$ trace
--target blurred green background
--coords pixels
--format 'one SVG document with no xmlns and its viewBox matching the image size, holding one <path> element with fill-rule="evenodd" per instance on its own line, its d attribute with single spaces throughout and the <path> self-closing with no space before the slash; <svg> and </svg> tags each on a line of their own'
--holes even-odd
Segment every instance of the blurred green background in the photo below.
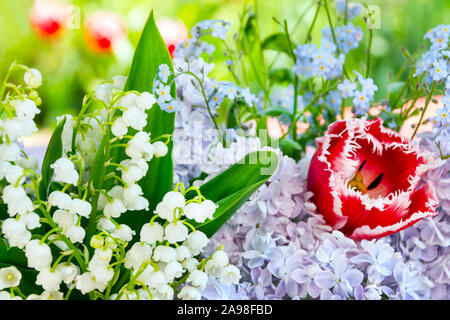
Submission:
<svg viewBox="0 0 450 320">
<path fill-rule="evenodd" d="M 42 111 L 37 121 L 42 125 L 51 126 L 55 125 L 55 116 L 65 113 L 76 114 L 85 92 L 93 89 L 98 82 L 119 74 L 126 74 L 131 62 L 133 48 L 137 43 L 140 32 L 151 9 L 155 9 L 155 16 L 163 34 L 166 38 L 181 37 L 196 23 L 205 19 L 223 19 L 232 23 L 229 41 L 238 28 L 239 15 L 245 6 L 256 8 L 262 38 L 278 30 L 271 16 L 287 20 L 292 29 L 301 15 L 305 13 L 292 38 L 298 43 L 303 42 L 308 28 L 313 18 L 316 0 L 163 0 L 72 0 L 53 0 L 45 4 L 51 7 L 59 3 L 69 6 L 72 13 L 72 25 L 55 38 L 42 36 L 31 24 L 30 13 L 34 5 L 39 5 L 31 0 L 0 0 L 0 77 L 3 77 L 8 67 L 13 61 L 39 69 L 44 77 L 43 85 L 40 91 L 43 100 Z M 371 74 L 379 88 L 376 99 L 382 99 L 385 95 L 387 83 L 400 69 L 405 60 L 399 47 L 403 47 L 412 52 L 425 50 L 421 47 L 425 42 L 422 37 L 428 29 L 443 23 L 449 23 L 445 19 L 450 16 L 450 0 L 372 0 L 374 1 L 359 1 L 368 5 L 375 5 L 380 8 L 381 28 L 374 33 L 372 70 Z M 113 12 L 118 15 L 126 27 L 126 37 L 111 52 L 103 53 L 95 52 L 86 45 L 86 36 L 85 23 L 90 14 L 100 9 Z M 358 50 L 351 51 L 347 59 L 347 70 L 360 69 L 360 64 L 364 63 L 367 38 L 367 32 Z M 322 28 L 327 25 L 325 10 L 321 10 L 317 26 L 312 34 L 313 42 L 319 43 Z M 232 79 L 220 62 L 214 76 L 220 79 Z M 360 18 L 354 21 L 366 31 L 364 21 Z M 330 6 L 334 8 L 333 0 L 329 0 Z M 217 53 L 218 60 L 225 60 Z M 282 56 L 277 63 L 284 63 Z"/>
</svg>

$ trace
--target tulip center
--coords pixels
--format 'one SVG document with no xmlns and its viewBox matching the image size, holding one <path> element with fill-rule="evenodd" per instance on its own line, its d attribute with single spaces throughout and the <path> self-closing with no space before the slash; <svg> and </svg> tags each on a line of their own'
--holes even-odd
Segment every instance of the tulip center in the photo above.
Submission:
<svg viewBox="0 0 450 320">
<path fill-rule="evenodd" d="M 364 182 L 364 178 L 362 173 L 361 172 L 364 167 L 366 163 L 365 159 L 360 166 L 355 174 L 355 175 L 352 180 L 349 181 L 348 186 L 348 187 L 357 189 L 358 190 L 365 194 L 370 190 L 371 190 L 377 187 L 380 183 L 383 178 L 383 173 L 379 173 L 374 180 L 367 185 Z"/>
</svg>

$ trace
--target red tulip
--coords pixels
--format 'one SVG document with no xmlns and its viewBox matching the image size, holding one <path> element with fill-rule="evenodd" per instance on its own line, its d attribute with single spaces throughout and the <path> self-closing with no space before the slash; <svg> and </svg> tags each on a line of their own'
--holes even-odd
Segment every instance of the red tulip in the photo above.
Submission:
<svg viewBox="0 0 450 320">
<path fill-rule="evenodd" d="M 177 44 L 187 39 L 188 37 L 188 31 L 186 27 L 182 21 L 176 20 L 166 19 L 162 18 L 157 23 L 158 28 L 165 43 L 172 58 L 173 58 L 174 52 Z"/>
<path fill-rule="evenodd" d="M 121 17 L 111 12 L 105 11 L 96 11 L 87 18 L 85 22 L 85 33 L 87 44 L 93 51 L 101 53 L 108 53 L 112 52 L 114 44 L 125 37 L 126 33 L 126 29 L 125 24 Z"/>
<path fill-rule="evenodd" d="M 70 13 L 70 8 L 66 4 L 55 1 L 41 0 L 35 0 L 29 15 L 31 24 L 38 35 L 46 39 L 54 39 L 59 37 L 65 29 Z"/>
<path fill-rule="evenodd" d="M 324 137 L 317 139 L 318 148 L 312 158 L 308 174 L 308 189 L 314 193 L 313 201 L 328 224 L 355 240 L 379 238 L 403 230 L 423 218 L 437 215 L 435 209 L 437 202 L 434 187 L 421 181 L 422 175 L 427 171 L 438 166 L 440 161 L 429 152 L 422 151 L 408 140 L 396 132 L 382 126 L 383 121 L 380 117 L 370 121 L 354 118 L 333 123 Z"/>
</svg>

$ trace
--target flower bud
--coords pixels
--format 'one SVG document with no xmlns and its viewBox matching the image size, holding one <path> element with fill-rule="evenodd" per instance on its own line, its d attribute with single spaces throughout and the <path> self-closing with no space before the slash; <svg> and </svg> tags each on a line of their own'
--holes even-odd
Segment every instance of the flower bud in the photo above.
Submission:
<svg viewBox="0 0 450 320">
<path fill-rule="evenodd" d="M 98 235 L 93 235 L 90 241 L 90 246 L 95 249 L 99 249 L 103 247 L 104 245 L 104 240 L 102 236 Z"/>
<path fill-rule="evenodd" d="M 154 148 L 154 155 L 157 157 L 162 157 L 166 155 L 168 151 L 168 148 L 166 144 L 160 141 L 157 141 L 152 144 Z"/>
<path fill-rule="evenodd" d="M 30 68 L 32 69 L 27 70 L 24 75 L 24 80 L 27 85 L 32 88 L 37 88 L 41 86 L 42 82 L 42 76 L 38 69 Z"/>
</svg>

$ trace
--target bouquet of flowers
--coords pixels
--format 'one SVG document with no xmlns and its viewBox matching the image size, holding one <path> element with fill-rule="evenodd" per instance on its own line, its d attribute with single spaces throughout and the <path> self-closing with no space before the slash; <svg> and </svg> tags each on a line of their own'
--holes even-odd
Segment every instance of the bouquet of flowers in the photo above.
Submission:
<svg viewBox="0 0 450 320">
<path fill-rule="evenodd" d="M 258 26 L 258 14 L 247 6 L 241 14 L 238 32 L 228 41 L 229 22 L 206 19 L 192 28 L 190 38 L 177 46 L 171 58 L 151 14 L 138 43 L 128 77 L 116 76 L 85 96 L 78 116 L 60 116 L 41 165 L 22 148 L 20 139 L 38 130 L 33 120 L 41 103 L 37 90 L 43 78 L 38 70 L 14 63 L 9 73 L 24 71 L 24 85 L 10 84 L 8 72 L 0 89 L 0 191 L 0 299 L 411 299 L 450 299 L 450 224 L 448 99 L 450 94 L 448 39 L 450 26 L 440 25 L 424 35 L 433 45 L 420 57 L 404 50 L 407 80 L 390 84 L 386 101 L 373 102 L 377 88 L 370 76 L 372 42 L 376 17 L 370 9 L 347 1 L 336 1 L 336 14 L 331 1 L 317 1 L 314 18 L 303 42 L 296 44 L 287 21 L 274 20 L 281 30 L 262 39 Z M 347 55 L 363 42 L 363 30 L 357 23 L 367 26 L 369 35 L 363 70 L 348 70 Z M 234 81 L 217 81 L 209 75 L 214 69 L 213 52 L 223 49 L 224 63 Z M 312 43 L 311 35 L 321 10 L 326 13 L 329 26 L 323 29 L 320 46 Z M 419 117 L 410 138 L 399 132 L 414 116 Z M 427 111 L 431 104 L 440 104 L 435 116 L 428 117 Z M 434 131 L 422 133 L 419 128 L 430 122 Z"/>
</svg>

